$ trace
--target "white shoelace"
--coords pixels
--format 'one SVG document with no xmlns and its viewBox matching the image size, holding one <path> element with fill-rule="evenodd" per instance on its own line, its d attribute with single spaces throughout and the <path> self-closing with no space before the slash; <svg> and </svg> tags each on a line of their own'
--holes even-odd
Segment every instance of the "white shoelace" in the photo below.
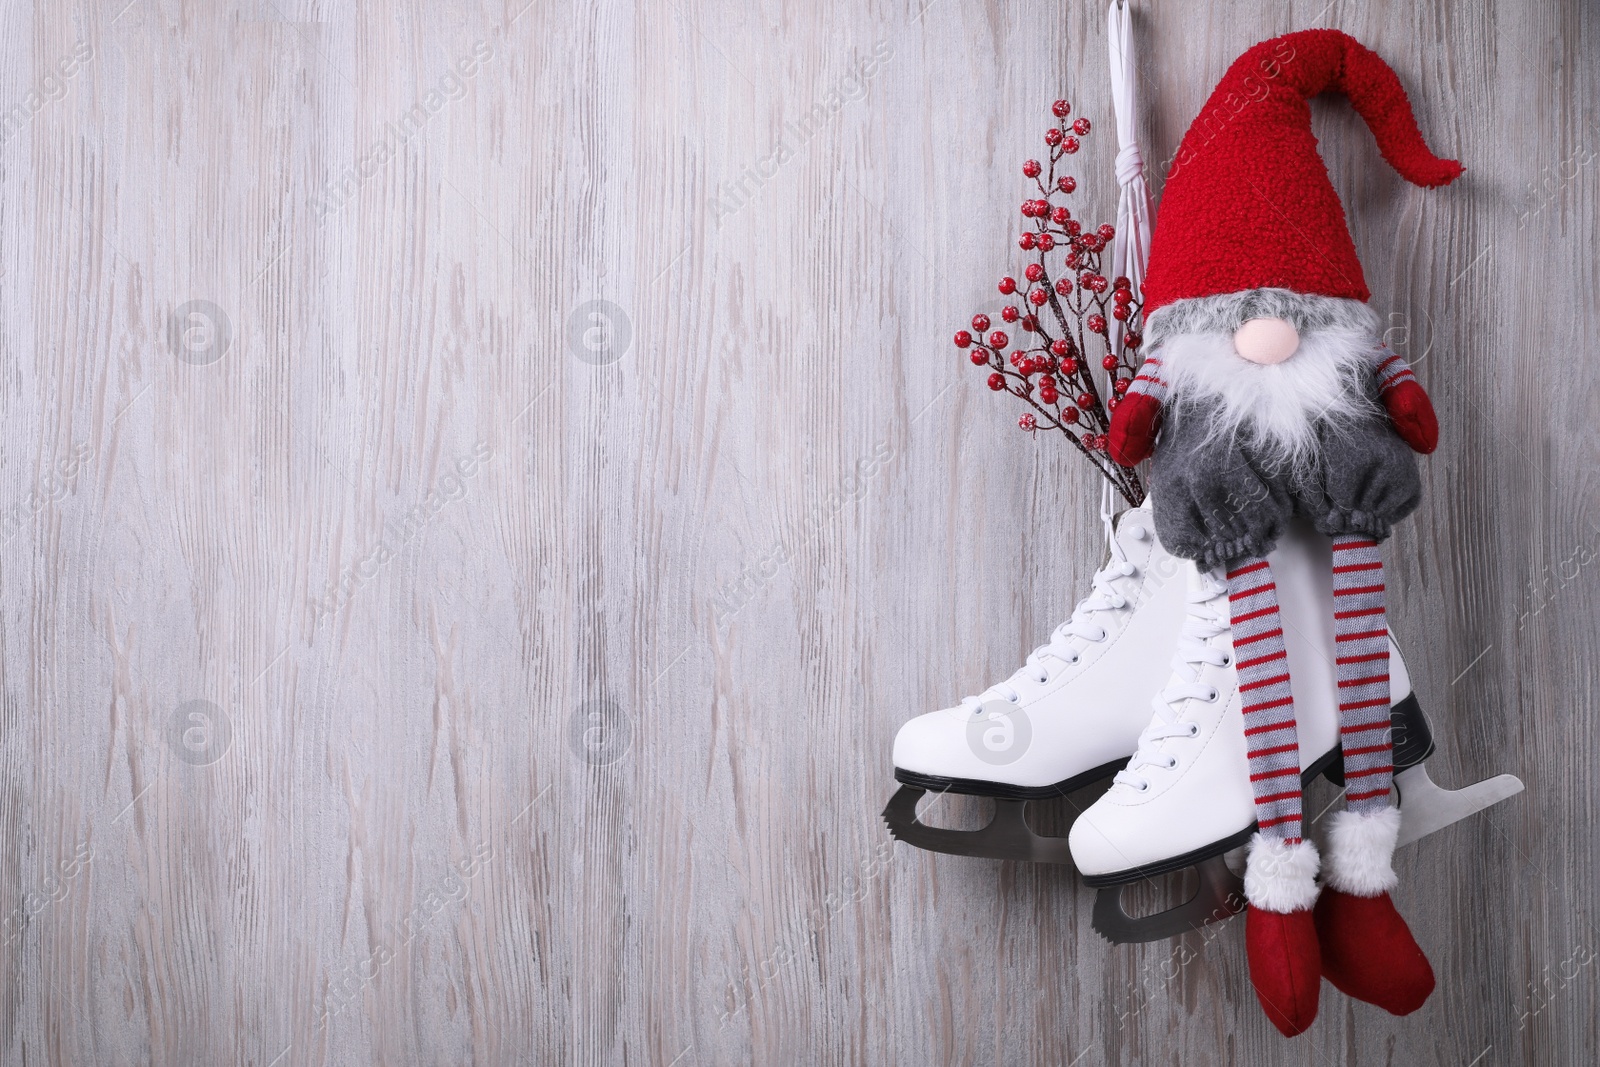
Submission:
<svg viewBox="0 0 1600 1067">
<path fill-rule="evenodd" d="M 1171 668 L 1172 676 L 1166 688 L 1153 698 L 1154 718 L 1141 734 L 1138 748 L 1125 768 L 1115 775 L 1114 784 L 1125 785 L 1142 792 L 1149 788 L 1149 780 L 1137 772 L 1146 766 L 1170 769 L 1176 766 L 1176 757 L 1155 752 L 1157 744 L 1166 738 L 1198 736 L 1198 723 L 1179 723 L 1176 709 L 1189 698 L 1213 703 L 1220 696 L 1216 688 L 1198 681 L 1202 665 L 1225 666 L 1230 662 L 1229 653 L 1206 642 L 1228 631 L 1230 625 L 1215 605 L 1216 598 L 1226 595 L 1227 585 L 1209 573 L 1201 572 L 1201 587 L 1189 590 L 1186 596 L 1186 615 Z"/>
<path fill-rule="evenodd" d="M 1049 682 L 1050 672 L 1043 662 L 1050 658 L 1070 667 L 1079 661 L 1081 646 L 1074 644 L 1074 639 L 1091 642 L 1105 641 L 1108 630 L 1093 619 L 1100 612 L 1125 609 L 1131 602 L 1111 584 L 1117 579 L 1134 575 L 1137 571 L 1115 536 L 1112 502 L 1103 499 L 1101 513 L 1111 558 L 1092 578 L 1092 590 L 1075 608 L 1070 618 L 1055 629 L 1048 642 L 1031 652 L 1024 663 L 1006 682 L 997 683 L 980 695 L 963 697 L 962 706 L 974 711 L 989 700 L 998 698 L 1013 703 L 1020 701 L 1020 693 L 1013 683 L 1026 679 L 1041 684 Z M 1144 531 L 1133 535 L 1141 539 L 1150 535 Z"/>
</svg>

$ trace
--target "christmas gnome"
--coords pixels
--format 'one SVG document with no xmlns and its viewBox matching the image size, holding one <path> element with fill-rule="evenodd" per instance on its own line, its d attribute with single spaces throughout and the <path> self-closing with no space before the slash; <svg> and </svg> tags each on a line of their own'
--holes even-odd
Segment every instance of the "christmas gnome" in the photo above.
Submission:
<svg viewBox="0 0 1600 1067">
<path fill-rule="evenodd" d="M 1463 167 L 1429 152 L 1396 74 L 1374 53 L 1341 31 L 1310 29 L 1257 44 L 1232 64 L 1183 140 L 1165 188 L 1145 285 L 1146 359 L 1110 421 L 1109 448 L 1115 461 L 1130 465 L 1151 457 L 1151 495 L 1158 534 L 1171 552 L 1226 575 L 1258 828 L 1248 848 L 1246 941 L 1252 984 L 1267 1015 L 1287 1037 L 1301 1032 L 1314 1021 L 1322 976 L 1348 995 L 1403 1016 L 1421 1006 L 1435 986 L 1432 969 L 1388 894 L 1398 881 L 1391 860 L 1401 821 L 1389 798 L 1392 772 L 1387 634 L 1380 544 L 1419 503 L 1420 484 L 1413 452 L 1433 452 L 1438 428 L 1430 401 L 1404 360 L 1384 345 L 1344 214 L 1311 132 L 1308 99 L 1328 90 L 1343 93 L 1371 130 L 1384 159 L 1411 183 L 1430 188 L 1451 183 Z M 1333 815 L 1324 855 L 1304 836 L 1294 701 L 1268 554 L 1296 512 L 1332 540 L 1336 656 L 1346 809 Z"/>
</svg>

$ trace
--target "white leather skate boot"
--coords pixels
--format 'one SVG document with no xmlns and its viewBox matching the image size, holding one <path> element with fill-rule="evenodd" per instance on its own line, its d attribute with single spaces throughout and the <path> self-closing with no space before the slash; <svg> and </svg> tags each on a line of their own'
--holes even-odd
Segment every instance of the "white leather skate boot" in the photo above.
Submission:
<svg viewBox="0 0 1600 1067">
<path fill-rule="evenodd" d="M 1088 886 L 1099 888 L 1093 916 L 1094 929 L 1116 943 L 1157 940 L 1227 918 L 1245 907 L 1243 881 L 1223 859 L 1231 850 L 1242 849 L 1256 830 L 1241 701 L 1233 665 L 1227 583 L 1186 564 L 1188 610 L 1169 682 L 1155 701 L 1156 714 L 1141 736 L 1139 748 L 1107 793 L 1077 818 L 1069 837 L 1073 859 Z M 1277 588 L 1294 697 L 1303 786 L 1319 772 L 1341 785 L 1330 541 L 1297 519 L 1268 558 Z M 1429 779 L 1422 765 L 1435 748 L 1391 633 L 1390 657 L 1393 757 L 1402 818 L 1401 842 L 1410 842 L 1518 792 L 1523 786 L 1513 775 L 1502 775 L 1455 792 L 1443 790 Z M 1121 893 L 1126 885 L 1191 867 L 1200 876 L 1194 897 L 1176 908 L 1136 919 L 1122 910 Z"/>
<path fill-rule="evenodd" d="M 902 784 L 882 814 L 894 838 L 928 850 L 959 855 L 1065 863 L 1071 861 L 1066 838 L 1038 836 L 1027 826 L 1024 810 L 1027 801 L 1062 796 L 1114 774 L 1134 751 L 1184 617 L 1185 565 L 1163 549 L 1156 537 L 1148 500 L 1142 507 L 1127 510 L 1113 525 L 1109 508 L 1104 508 L 1111 558 L 1094 576 L 1092 593 L 1011 678 L 950 708 L 921 715 L 902 726 L 894 744 L 895 778 Z M 917 820 L 916 803 L 930 790 L 995 798 L 995 817 L 986 827 L 971 832 L 933 827 Z"/>
<path fill-rule="evenodd" d="M 1119 887 L 1096 900 L 1095 927 L 1116 941 L 1135 931 L 1141 941 L 1167 936 L 1239 911 L 1244 899 L 1236 878 L 1222 860 L 1224 853 L 1249 841 L 1256 822 L 1239 689 L 1233 666 L 1227 582 L 1187 564 L 1187 611 L 1168 683 L 1153 702 L 1157 713 L 1141 735 L 1138 749 L 1106 794 L 1081 814 L 1069 835 L 1073 857 L 1088 886 Z M 1331 546 L 1327 539 L 1299 521 L 1292 523 L 1268 558 L 1277 591 L 1293 691 L 1301 764 L 1308 778 L 1336 761 L 1339 755 L 1334 646 Z M 1120 886 L 1196 865 L 1201 880 L 1197 895 L 1183 907 L 1137 920 L 1120 911 Z M 1113 906 L 1121 922 L 1101 930 L 1105 909 Z"/>
</svg>

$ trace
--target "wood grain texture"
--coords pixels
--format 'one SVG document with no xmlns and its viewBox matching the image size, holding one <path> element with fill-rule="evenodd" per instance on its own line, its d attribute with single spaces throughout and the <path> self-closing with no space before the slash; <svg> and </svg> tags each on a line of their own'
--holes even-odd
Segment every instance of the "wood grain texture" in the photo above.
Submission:
<svg viewBox="0 0 1600 1067">
<path fill-rule="evenodd" d="M 1317 24 L 1345 28 L 1388 58 L 1412 93 L 1429 142 L 1466 162 L 1466 180 L 1432 195 L 1404 185 L 1346 106 L 1317 104 L 1315 122 L 1378 305 L 1436 400 L 1445 432 L 1422 509 L 1391 543 L 1393 619 L 1441 742 L 1433 776 L 1449 785 L 1512 770 L 1529 792 L 1404 854 L 1402 902 L 1441 979 L 1419 1015 L 1399 1021 L 1328 992 L 1316 1027 L 1292 1044 L 1273 1033 L 1248 991 L 1240 922 L 1175 943 L 1111 949 L 1089 930 L 1090 894 L 1069 870 L 938 857 L 888 843 L 880 823 L 896 726 L 1008 672 L 1073 606 L 1102 557 L 1090 471 L 1053 441 L 1029 439 L 947 341 L 1015 259 L 1019 171 L 1057 94 L 1101 125 L 1082 159 L 1081 215 L 1113 217 L 1111 122 L 1101 4 L 454 3 L 115 0 L 106 4 L 10 5 L 0 15 L 0 380 L 0 1060 L 7 1064 L 1577 1064 L 1600 1048 L 1596 649 L 1600 636 L 1600 497 L 1597 493 L 1600 19 L 1579 1 L 1507 5 L 1139 3 L 1146 154 L 1157 173 L 1226 64 L 1254 40 Z"/>
</svg>

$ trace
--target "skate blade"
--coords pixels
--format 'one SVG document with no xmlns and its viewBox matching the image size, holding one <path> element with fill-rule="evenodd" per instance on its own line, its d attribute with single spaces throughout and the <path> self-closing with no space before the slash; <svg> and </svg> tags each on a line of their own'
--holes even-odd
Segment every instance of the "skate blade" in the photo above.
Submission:
<svg viewBox="0 0 1600 1067">
<path fill-rule="evenodd" d="M 1127 885 L 1102 888 L 1098 891 L 1092 914 L 1092 926 L 1100 935 L 1113 944 L 1142 943 L 1170 938 L 1228 918 L 1242 911 L 1246 905 L 1243 879 L 1228 867 L 1224 856 L 1218 855 L 1197 864 L 1194 868 L 1200 881 L 1195 894 L 1181 906 L 1147 916 L 1137 917 L 1128 914 L 1122 906 L 1122 894 Z"/>
<path fill-rule="evenodd" d="M 932 852 L 981 858 L 1069 864 L 1071 857 L 1067 839 L 1037 835 L 1026 824 L 1024 812 L 1027 801 L 995 798 L 995 814 L 989 824 L 978 830 L 956 830 L 928 826 L 917 819 L 916 807 L 926 790 L 902 784 L 881 814 L 892 838 Z"/>
<path fill-rule="evenodd" d="M 1398 773 L 1393 781 L 1400 794 L 1401 827 L 1396 847 L 1407 845 L 1521 792 L 1524 788 L 1523 782 L 1514 775 L 1502 774 L 1456 790 L 1446 790 L 1432 781 L 1424 765 L 1419 764 Z"/>
</svg>

